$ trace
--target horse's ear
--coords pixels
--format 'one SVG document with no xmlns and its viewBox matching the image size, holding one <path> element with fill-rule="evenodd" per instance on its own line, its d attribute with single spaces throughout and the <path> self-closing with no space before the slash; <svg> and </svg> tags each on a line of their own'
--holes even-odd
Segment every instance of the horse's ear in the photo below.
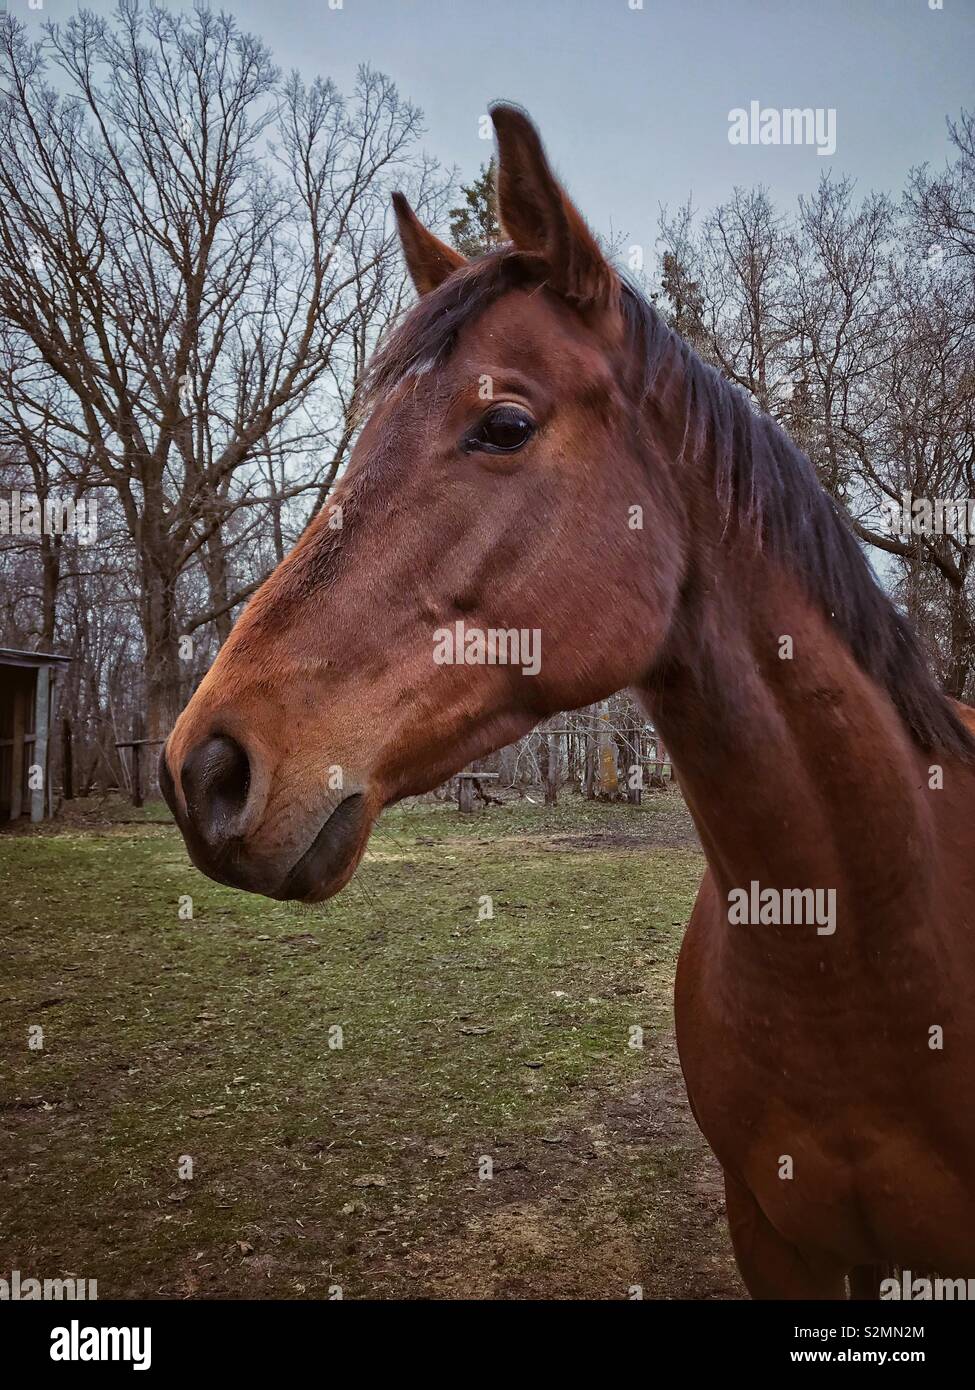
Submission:
<svg viewBox="0 0 975 1390">
<path fill-rule="evenodd" d="M 501 222 L 517 249 L 542 255 L 551 270 L 549 281 L 553 288 L 581 307 L 610 308 L 618 303 L 619 281 L 578 211 L 566 195 L 550 168 L 539 134 L 530 119 L 517 107 L 500 103 L 490 108 L 499 146 L 498 179 L 498 203 Z"/>
<path fill-rule="evenodd" d="M 396 191 L 392 198 L 400 238 L 409 273 L 419 294 L 423 295 L 438 287 L 452 272 L 467 263 L 466 258 L 433 235 L 419 220 L 404 195 Z"/>
</svg>

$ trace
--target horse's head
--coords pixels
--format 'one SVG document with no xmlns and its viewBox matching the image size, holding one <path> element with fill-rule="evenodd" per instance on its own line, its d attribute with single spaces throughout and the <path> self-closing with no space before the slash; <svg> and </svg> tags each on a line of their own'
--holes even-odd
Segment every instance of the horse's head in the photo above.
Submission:
<svg viewBox="0 0 975 1390">
<path fill-rule="evenodd" d="M 665 420 L 652 430 L 629 296 L 555 179 L 533 125 L 513 107 L 493 111 L 499 146 L 498 207 L 512 244 L 470 264 L 423 228 L 402 198 L 395 199 L 402 243 L 421 300 L 381 350 L 364 384 L 365 424 L 346 473 L 327 506 L 253 598 L 169 738 L 162 762 L 162 785 L 197 866 L 220 881 L 277 897 L 317 900 L 337 892 L 353 874 L 375 819 L 385 804 L 435 787 L 466 764 L 510 742 L 550 713 L 587 704 L 646 676 L 670 626 L 682 575 L 684 526 Z"/>
</svg>

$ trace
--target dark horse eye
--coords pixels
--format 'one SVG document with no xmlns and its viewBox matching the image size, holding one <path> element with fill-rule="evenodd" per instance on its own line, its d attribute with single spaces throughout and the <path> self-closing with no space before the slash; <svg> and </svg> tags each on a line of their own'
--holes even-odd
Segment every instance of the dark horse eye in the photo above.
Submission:
<svg viewBox="0 0 975 1390">
<path fill-rule="evenodd" d="M 535 431 L 535 422 L 525 410 L 512 405 L 502 405 L 491 410 L 483 417 L 465 439 L 464 444 L 468 450 L 477 450 L 490 453 L 505 453 L 517 451 L 525 444 Z"/>
</svg>

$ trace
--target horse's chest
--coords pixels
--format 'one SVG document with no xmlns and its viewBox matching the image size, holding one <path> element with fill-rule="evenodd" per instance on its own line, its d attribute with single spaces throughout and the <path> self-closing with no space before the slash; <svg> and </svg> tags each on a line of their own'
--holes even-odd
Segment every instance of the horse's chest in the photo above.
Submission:
<svg viewBox="0 0 975 1390">
<path fill-rule="evenodd" d="M 700 918 L 689 929 L 678 972 L 676 1010 L 678 1044 L 690 1101 L 699 1125 L 724 1168 L 746 1185 L 778 1232 L 796 1245 L 835 1249 L 856 1262 L 871 1263 L 886 1251 L 915 1261 L 941 1259 L 944 1267 L 975 1256 L 975 1201 L 962 1175 L 975 1169 L 975 1096 L 960 1094 L 975 1076 L 975 1041 L 955 1009 L 949 1036 L 954 1046 L 973 1057 L 968 1070 L 930 1044 L 931 1010 L 914 1009 L 910 992 L 901 1008 L 864 991 L 851 1006 L 839 998 L 831 1008 L 815 998 L 804 1007 L 770 976 L 761 991 L 732 986 Z M 929 998 L 933 989 L 924 981 L 916 995 Z"/>
</svg>

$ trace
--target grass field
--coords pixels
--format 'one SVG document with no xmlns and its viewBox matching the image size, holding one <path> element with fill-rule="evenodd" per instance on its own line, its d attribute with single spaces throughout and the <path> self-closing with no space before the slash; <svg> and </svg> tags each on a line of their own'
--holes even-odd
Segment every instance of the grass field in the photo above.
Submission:
<svg viewBox="0 0 975 1390">
<path fill-rule="evenodd" d="M 423 806 L 387 812 L 356 880 L 339 898 L 315 909 L 278 904 L 220 887 L 194 871 L 162 807 L 83 806 L 45 832 L 0 837 L 0 893 L 4 902 L 0 1101 L 5 1150 L 0 1219 L 0 1275 L 97 1278 L 99 1297 L 330 1297 L 537 1298 L 625 1298 L 635 1284 L 649 1297 L 741 1297 L 726 1232 L 717 1169 L 689 1116 L 672 1040 L 673 964 L 703 865 L 687 814 L 676 794 L 657 794 L 641 807 L 592 805 L 573 798 L 554 810 L 513 804 L 461 818 L 453 807 Z"/>
</svg>

